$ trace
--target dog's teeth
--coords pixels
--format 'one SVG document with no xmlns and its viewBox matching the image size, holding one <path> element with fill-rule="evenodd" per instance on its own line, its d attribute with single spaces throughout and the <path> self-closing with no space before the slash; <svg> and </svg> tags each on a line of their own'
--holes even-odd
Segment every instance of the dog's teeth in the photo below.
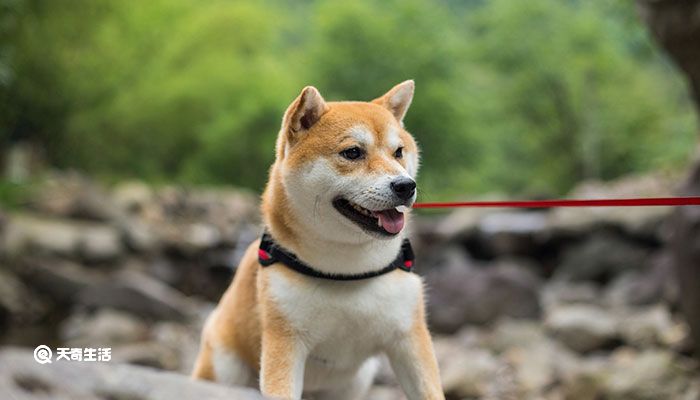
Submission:
<svg viewBox="0 0 700 400">
<path fill-rule="evenodd" d="M 371 212 L 367 209 L 360 206 L 354 203 L 350 203 L 351 207 L 358 212 L 362 214 L 367 216 L 371 216 Z"/>
<path fill-rule="evenodd" d="M 403 206 L 400 206 L 396 207 L 396 211 L 401 212 L 399 213 L 403 213 L 407 211 L 408 209 L 408 207 L 401 205 Z"/>
</svg>

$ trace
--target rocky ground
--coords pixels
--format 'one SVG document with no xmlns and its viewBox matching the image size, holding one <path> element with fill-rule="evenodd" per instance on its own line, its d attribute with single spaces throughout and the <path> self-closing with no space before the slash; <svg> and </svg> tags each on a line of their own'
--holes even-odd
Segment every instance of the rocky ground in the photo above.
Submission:
<svg viewBox="0 0 700 400">
<path fill-rule="evenodd" d="M 665 243 L 669 231 L 667 207 L 627 209 L 569 209 L 529 211 L 463 209 L 447 214 L 423 213 L 414 220 L 412 236 L 418 257 L 417 268 L 429 287 L 429 317 L 446 392 L 451 399 L 699 399 L 700 393 L 698 366 L 690 356 L 687 327 L 677 312 L 678 301 Z M 74 174 L 57 174 L 34 186 L 25 203 L 0 213 L 0 346 L 0 388 L 20 398 L 170 398 L 167 392 L 148 392 L 148 387 L 170 385 L 200 398 L 217 398 L 219 386 L 193 387 L 186 377 L 157 370 L 187 373 L 192 365 L 202 321 L 231 279 L 243 250 L 260 233 L 256 196 L 242 191 L 151 187 L 134 181 L 105 188 Z M 15 347 L 32 348 L 39 344 L 60 347 L 112 347 L 112 361 L 95 367 L 80 364 L 84 382 L 76 386 L 58 366 L 41 366 Z M 580 197 L 654 196 L 671 194 L 673 181 L 661 175 L 625 179 L 608 185 L 582 184 L 573 195 Z M 372 390 L 371 399 L 402 399 L 392 374 L 386 367 Z M 111 375 L 137 381 L 127 394 L 107 395 Z"/>
</svg>

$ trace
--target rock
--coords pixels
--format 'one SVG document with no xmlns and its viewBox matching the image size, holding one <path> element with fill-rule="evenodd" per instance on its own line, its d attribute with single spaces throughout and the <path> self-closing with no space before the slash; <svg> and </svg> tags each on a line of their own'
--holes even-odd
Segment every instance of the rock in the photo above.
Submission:
<svg viewBox="0 0 700 400">
<path fill-rule="evenodd" d="M 10 255 L 18 255 L 27 253 L 53 255 L 76 258 L 82 256 L 88 261 L 110 261 L 117 258 L 122 251 L 120 236 L 117 230 L 111 226 L 98 223 L 86 222 L 80 222 L 22 214 L 18 214 L 11 217 L 3 246 Z"/>
<path fill-rule="evenodd" d="M 553 210 L 551 214 L 550 227 L 555 230 L 584 233 L 599 227 L 614 226 L 621 227 L 626 234 L 648 240 L 660 241 L 662 234 L 662 223 L 672 211 L 671 207 L 597 207 L 593 208 L 560 208 Z M 570 193 L 568 197 L 586 199 L 625 198 L 646 197 L 669 197 L 675 194 L 675 187 L 679 177 L 664 173 L 631 175 L 608 182 L 584 182 L 580 184 Z"/>
<path fill-rule="evenodd" d="M 521 211 L 485 209 L 471 208 L 473 209 L 462 209 L 455 211 L 446 217 L 431 230 L 431 235 L 434 240 L 445 242 L 459 242 L 465 244 L 470 253 L 480 258 L 491 259 L 504 256 L 533 256 L 539 253 L 542 248 L 551 238 L 548 223 L 548 211 Z"/>
<path fill-rule="evenodd" d="M 457 241 L 471 235 L 475 232 L 482 217 L 493 211 L 481 208 L 459 208 L 446 215 L 435 227 L 434 232 L 436 237 L 445 242 Z"/>
<path fill-rule="evenodd" d="M 475 236 L 476 246 L 483 255 L 490 258 L 509 256 L 531 256 L 537 253 L 546 236 L 547 222 L 547 213 L 539 211 L 504 211 L 490 213 L 483 216 L 479 222 Z"/>
<path fill-rule="evenodd" d="M 523 393 L 535 398 L 549 387 L 553 385 L 577 366 L 578 358 L 570 351 L 555 341 L 546 336 L 540 323 L 532 321 L 516 320 L 501 320 L 486 337 L 485 343 L 488 348 L 498 353 L 503 354 L 509 365 L 513 365 L 516 384 Z"/>
<path fill-rule="evenodd" d="M 115 346 L 112 351 L 112 358 L 115 362 L 139 365 L 158 369 L 171 370 L 175 371 L 181 369 L 181 362 L 177 350 L 168 347 L 156 341 L 146 341 L 144 342 L 126 344 Z M 187 366 L 191 369 L 193 364 Z"/>
<path fill-rule="evenodd" d="M 118 228 L 121 233 L 125 246 L 131 250 L 138 253 L 154 253 L 160 250 L 161 242 L 158 236 L 152 227 L 144 223 L 143 221 L 131 218 L 123 218 L 118 221 Z"/>
<path fill-rule="evenodd" d="M 141 341 L 149 337 L 149 330 L 145 322 L 126 312 L 105 308 L 91 314 L 77 313 L 71 316 L 62 323 L 61 330 L 61 339 L 68 347 L 86 347 L 98 345 L 110 346 Z"/>
<path fill-rule="evenodd" d="M 600 231 L 592 235 L 582 242 L 574 245 L 564 250 L 561 263 L 555 274 L 556 278 L 560 279 L 578 281 L 590 280 L 604 283 L 621 273 L 627 271 L 644 271 L 649 265 L 650 249 L 633 243 L 618 234 L 608 231 Z"/>
<path fill-rule="evenodd" d="M 264 399 L 256 390 L 230 387 L 203 381 L 195 381 L 184 375 L 114 362 L 79 362 L 55 361 L 50 364 L 41 365 L 34 361 L 31 351 L 13 348 L 0 349 L 0 392 L 6 398 L 21 400 L 47 399 L 58 400 L 103 400 L 107 399 L 138 400 L 164 400 L 179 399 L 183 400 L 216 399 L 226 400 L 235 399 L 245 400 Z"/>
<path fill-rule="evenodd" d="M 481 343 L 497 353 L 502 353 L 512 348 L 524 346 L 530 346 L 545 341 L 549 340 L 544 331 L 542 325 L 539 321 L 511 319 L 506 318 L 497 322 L 492 328 Z"/>
<path fill-rule="evenodd" d="M 213 226 L 201 223 L 194 223 L 187 227 L 183 244 L 190 247 L 195 251 L 212 248 L 221 243 L 222 236 L 219 230 Z"/>
<path fill-rule="evenodd" d="M 137 182 L 133 182 L 115 187 L 114 192 L 118 204 L 125 209 L 125 217 L 118 222 L 128 247 L 138 251 L 152 252 L 164 247 L 168 253 L 187 258 L 197 258 L 204 251 L 221 246 L 233 247 L 241 225 L 259 222 L 256 196 L 240 190 L 212 189 L 200 188 L 196 190 L 171 186 L 154 191 Z"/>
<path fill-rule="evenodd" d="M 130 214 L 142 212 L 154 199 L 155 194 L 151 187 L 144 183 L 139 181 L 131 181 L 121 183 L 114 187 L 111 193 L 114 203 L 120 208 Z"/>
<path fill-rule="evenodd" d="M 663 305 L 655 306 L 624 313 L 620 320 L 620 332 L 623 339 L 628 344 L 640 347 L 651 347 L 679 340 L 675 328 L 670 311 Z"/>
<path fill-rule="evenodd" d="M 600 291 L 596 284 L 589 282 L 580 282 L 560 281 L 554 280 L 547 283 L 544 287 L 541 293 L 542 305 L 547 309 L 551 309 L 559 305 L 566 304 L 574 304 L 578 303 L 591 304 L 596 304 L 600 302 Z"/>
<path fill-rule="evenodd" d="M 596 400 L 604 398 L 603 396 L 605 381 L 608 373 L 607 368 L 609 360 L 605 357 L 599 356 L 593 356 L 580 359 L 578 365 L 572 370 L 568 371 L 562 376 L 560 388 L 560 397 L 553 397 L 574 400 Z"/>
<path fill-rule="evenodd" d="M 21 281 L 8 271 L 5 270 L 0 267 L 0 332 L 2 332 L 11 324 L 26 324 L 31 322 L 35 322 L 38 318 L 46 313 L 46 305 L 31 292 Z"/>
<path fill-rule="evenodd" d="M 538 295 L 539 279 L 524 266 L 508 263 L 489 265 L 482 267 L 470 260 L 460 248 L 452 247 L 436 252 L 441 259 L 434 262 L 428 261 L 427 265 L 436 266 L 425 272 L 425 279 L 428 290 L 428 314 L 431 327 L 437 331 L 448 333 L 455 332 L 462 326 L 469 323 L 484 324 L 506 316 L 518 318 L 535 318 L 539 316 L 540 310 Z"/>
<path fill-rule="evenodd" d="M 61 304 L 73 304 L 80 293 L 87 289 L 101 284 L 106 276 L 96 271 L 88 270 L 73 262 L 41 256 L 43 257 L 29 257 L 23 258 L 17 271 L 18 275 L 26 282 L 30 282 L 33 288 L 39 292 L 49 297 L 55 302 Z"/>
<path fill-rule="evenodd" d="M 124 249 L 122 245 L 120 234 L 117 230 L 110 226 L 98 226 L 84 230 L 82 236 L 79 246 L 79 252 L 84 260 L 88 263 L 107 262 L 113 261 L 119 258 L 122 254 Z"/>
<path fill-rule="evenodd" d="M 583 353 L 602 348 L 614 341 L 618 336 L 617 323 L 613 315 L 601 308 L 587 305 L 566 305 L 551 309 L 546 317 L 545 325 L 550 332 L 559 340 L 573 350 Z"/>
<path fill-rule="evenodd" d="M 450 396 L 465 397 L 480 397 L 486 395 L 489 388 L 489 383 L 495 376 L 501 366 L 501 362 L 495 356 L 485 349 L 473 348 L 466 348 L 459 346 L 447 339 L 441 339 L 434 343 L 440 369 L 441 378 L 444 392 Z"/>
<path fill-rule="evenodd" d="M 51 177 L 41 183 L 29 203 L 29 208 L 44 214 L 60 217 L 65 217 L 98 221 L 110 221 L 118 211 L 108 194 L 100 187 L 93 182 L 75 173 L 54 173 Z"/>
<path fill-rule="evenodd" d="M 189 375 L 199 352 L 200 343 L 201 327 L 204 323 L 193 323 L 185 325 L 174 322 L 160 322 L 153 327 L 151 334 L 152 341 L 164 347 L 174 354 L 179 364 L 171 369 L 176 369 Z M 164 366 L 170 365 L 164 361 L 160 363 Z"/>
<path fill-rule="evenodd" d="M 181 354 L 185 351 L 192 353 L 197 350 L 198 341 L 195 334 L 190 331 L 188 337 L 192 343 L 188 343 L 182 339 L 180 331 L 187 330 L 183 326 L 165 323 L 158 323 L 150 330 L 145 321 L 139 319 L 128 313 L 111 309 L 100 309 L 93 313 L 76 313 L 64 321 L 61 326 L 61 339 L 66 347 L 111 347 L 113 351 L 112 359 L 116 362 L 120 362 L 148 366 L 159 369 L 176 370 L 183 368 Z M 187 372 L 194 364 L 194 355 L 188 358 Z"/>
<path fill-rule="evenodd" d="M 579 235 L 585 234 L 596 229 L 614 226 L 619 227 L 627 234 L 633 237 L 658 242 L 663 241 L 664 231 L 664 222 L 672 211 L 671 207 L 659 207 L 628 207 L 620 208 L 608 207 L 586 208 L 559 208 L 552 211 L 549 228 L 564 233 Z M 637 193 L 629 197 L 641 197 Z"/>
<path fill-rule="evenodd" d="M 187 298 L 177 291 L 152 278 L 140 272 L 127 270 L 121 272 L 112 278 L 81 291 L 76 302 L 80 304 L 92 308 L 114 308 L 126 311 L 144 318 L 159 320 L 173 320 L 182 321 L 188 319 L 193 313 L 194 306 Z"/>
<path fill-rule="evenodd" d="M 683 366 L 670 352 L 661 350 L 647 350 L 640 353 L 624 348 L 615 352 L 612 357 L 613 363 L 609 370 L 605 381 L 604 392 L 604 397 L 613 400 L 636 400 L 675 399 L 680 398 L 682 394 L 688 390 L 688 368 Z"/>
<path fill-rule="evenodd" d="M 667 254 L 661 254 L 652 258 L 650 262 L 652 266 L 648 271 L 627 271 L 616 277 L 605 289 L 603 296 L 604 301 L 613 308 L 623 308 L 631 306 L 644 306 L 664 302 L 673 305 L 678 304 L 678 290 L 676 278 L 673 274 Z"/>
<path fill-rule="evenodd" d="M 41 218 L 34 216 L 16 214 L 11 216 L 8 224 L 3 247 L 9 255 L 15 255 L 38 252 L 64 256 L 74 256 L 82 239 L 82 225 L 74 222 L 68 222 L 64 220 Z"/>
</svg>

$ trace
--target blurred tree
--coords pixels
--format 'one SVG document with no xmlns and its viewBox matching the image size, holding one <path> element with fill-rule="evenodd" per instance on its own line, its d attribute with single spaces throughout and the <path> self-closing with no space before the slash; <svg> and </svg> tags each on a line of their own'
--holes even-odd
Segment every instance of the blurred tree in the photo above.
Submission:
<svg viewBox="0 0 700 400">
<path fill-rule="evenodd" d="M 421 190 L 432 194 L 450 188 L 464 191 L 463 183 L 457 182 L 456 176 L 473 168 L 478 152 L 469 120 L 470 109 L 468 103 L 471 97 L 467 87 L 468 82 L 461 66 L 462 37 L 451 31 L 457 23 L 447 8 L 438 3 L 415 0 L 404 1 L 368 2 L 349 2 L 341 5 L 332 1 L 321 1 L 309 12 L 316 17 L 311 24 L 313 28 L 309 33 L 309 52 L 302 58 L 306 80 L 317 84 L 322 92 L 332 99 L 353 99 L 370 100 L 379 96 L 394 85 L 406 79 L 415 79 L 417 83 L 416 95 L 405 121 L 406 127 L 416 136 L 422 151 Z"/>
<path fill-rule="evenodd" d="M 104 177 L 128 177 L 208 183 L 229 183 L 259 189 L 263 186 L 282 112 L 305 84 L 316 85 L 329 100 L 372 99 L 403 79 L 417 79 L 417 94 L 405 124 L 423 147 L 422 194 L 433 198 L 488 191 L 560 194 L 583 178 L 609 179 L 624 173 L 683 164 L 693 139 L 693 118 L 685 90 L 653 48 L 643 30 L 634 23 L 632 6 L 625 1 L 533 0 L 528 2 L 419 0 L 375 2 L 363 0 L 348 3 L 320 0 L 292 3 L 280 0 L 230 2 L 215 0 L 94 1 L 0 0 L 11 24 L 0 23 L 0 126 L 3 138 L 29 138 L 41 144 L 53 166 L 79 168 Z"/>
<path fill-rule="evenodd" d="M 679 85 L 662 77 L 665 72 L 647 52 L 640 54 L 639 36 L 626 37 L 613 23 L 605 5 L 597 2 L 538 0 L 519 2 L 498 0 L 490 2 L 468 17 L 469 37 L 474 43 L 473 56 L 486 77 L 492 99 L 488 109 L 475 114 L 484 117 L 483 126 L 492 134 L 483 136 L 492 162 L 482 176 L 489 176 L 501 187 L 518 192 L 526 190 L 544 193 L 560 193 L 581 179 L 610 179 L 629 171 L 658 167 L 668 162 L 656 149 L 663 144 L 657 132 L 661 130 L 688 146 L 693 122 L 687 101 L 678 100 Z M 674 148 L 675 154 L 688 154 Z M 501 167 L 494 164 L 509 160 Z"/>
<path fill-rule="evenodd" d="M 697 109 L 700 113 L 700 21 L 697 17 L 700 13 L 700 0 L 663 0 L 659 1 L 637 0 L 642 15 L 662 47 L 666 49 L 686 75 L 693 92 Z M 697 287 L 700 280 L 700 214 L 697 207 L 681 207 L 676 210 L 672 225 L 674 229 L 671 242 L 674 265 L 680 289 L 681 308 L 690 326 L 695 348 L 696 356 L 700 359 L 700 292 Z M 686 182 L 681 190 L 683 195 L 692 196 L 700 196 L 700 160 L 696 160 Z"/>
</svg>

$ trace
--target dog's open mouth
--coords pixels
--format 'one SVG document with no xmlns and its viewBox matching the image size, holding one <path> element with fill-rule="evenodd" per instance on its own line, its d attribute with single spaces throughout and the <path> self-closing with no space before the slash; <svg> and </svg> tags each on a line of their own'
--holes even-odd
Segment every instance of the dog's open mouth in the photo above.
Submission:
<svg viewBox="0 0 700 400">
<path fill-rule="evenodd" d="M 333 201 L 334 207 L 344 216 L 354 222 L 366 231 L 377 233 L 388 236 L 393 236 L 399 233 L 403 229 L 404 223 L 404 214 L 405 206 L 383 210 L 375 211 L 370 210 L 342 198 L 339 198 Z"/>
</svg>

